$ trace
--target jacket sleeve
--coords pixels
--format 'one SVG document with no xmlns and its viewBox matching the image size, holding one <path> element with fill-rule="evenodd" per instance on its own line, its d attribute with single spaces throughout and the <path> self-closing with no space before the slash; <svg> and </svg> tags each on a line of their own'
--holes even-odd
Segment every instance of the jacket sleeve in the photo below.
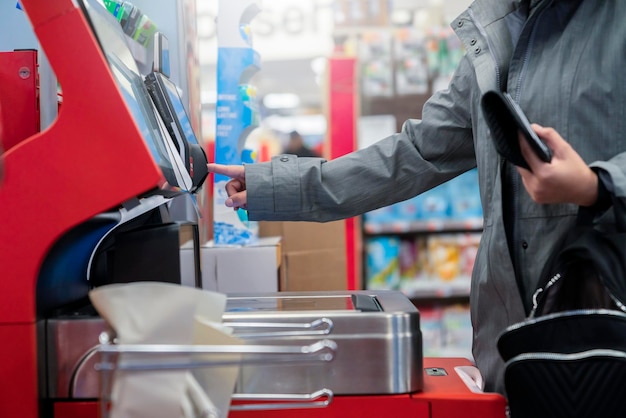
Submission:
<svg viewBox="0 0 626 418">
<path fill-rule="evenodd" d="M 463 58 L 448 88 L 433 95 L 423 107 L 422 121 L 413 119 L 405 122 L 400 132 L 377 142 L 368 147 L 329 161 L 318 158 L 300 158 L 290 155 L 278 155 L 269 162 L 253 164 L 245 166 L 249 216 L 251 220 L 283 220 L 330 221 L 358 215 L 371 210 L 405 200 L 436 186 L 476 166 L 472 134 L 471 107 L 472 90 L 475 85 L 473 73 L 467 60 Z"/>
<path fill-rule="evenodd" d="M 602 178 L 612 193 L 621 198 L 626 198 L 626 152 L 619 154 L 607 161 L 597 161 L 590 164 L 590 167 L 603 172 Z"/>
<path fill-rule="evenodd" d="M 596 171 L 599 177 L 599 181 L 602 187 L 606 190 L 608 197 L 604 196 L 604 202 L 600 201 L 596 203 L 596 209 L 600 209 L 598 214 L 603 214 L 604 210 L 612 205 L 617 204 L 622 206 L 616 210 L 621 214 L 626 213 L 626 153 L 620 153 L 608 161 L 596 161 L 589 166 Z M 623 215 L 619 215 L 622 223 L 626 222 Z M 602 194 L 599 194 L 599 200 L 602 200 Z M 621 225 L 622 229 L 626 225 Z"/>
</svg>

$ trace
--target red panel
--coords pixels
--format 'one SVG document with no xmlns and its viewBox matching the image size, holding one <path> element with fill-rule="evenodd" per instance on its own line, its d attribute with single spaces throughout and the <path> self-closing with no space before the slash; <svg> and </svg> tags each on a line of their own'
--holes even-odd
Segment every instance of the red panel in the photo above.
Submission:
<svg viewBox="0 0 626 418">
<path fill-rule="evenodd" d="M 36 344 L 35 339 L 35 324 L 0 324 L 0 347 L 0 417 L 37 417 L 38 398 Z"/>
<path fill-rule="evenodd" d="M 71 1 L 61 0 L 49 0 L 44 2 L 38 1 L 27 0 L 25 1 L 21 1 L 22 6 L 27 12 L 30 21 L 33 26 L 37 27 L 45 23 L 50 20 L 69 12 L 72 12 L 76 6 Z M 33 4 L 35 7 L 29 7 L 28 4 Z"/>
<path fill-rule="evenodd" d="M 357 278 L 357 269 L 358 259 L 357 254 L 359 254 L 357 247 L 357 235 L 358 223 L 356 218 L 349 218 L 345 220 L 346 246 L 346 251 L 347 285 L 346 290 L 359 290 L 361 287 Z"/>
<path fill-rule="evenodd" d="M 504 397 L 495 393 L 472 393 L 454 370 L 456 366 L 468 366 L 472 364 L 469 360 L 462 358 L 424 358 L 424 368 L 441 368 L 446 370 L 447 376 L 430 376 L 425 374 L 424 388 L 422 392 L 413 395 L 413 400 L 428 402 L 431 408 L 431 418 L 457 418 L 461 416 L 465 418 L 506 418 L 506 401 Z"/>
<path fill-rule="evenodd" d="M 330 87 L 329 98 L 330 159 L 334 159 L 349 153 L 355 150 L 356 138 L 356 129 L 355 125 L 356 117 L 356 81 L 355 77 L 356 59 L 352 58 L 334 58 L 329 59 L 329 83 Z M 356 243 L 360 241 L 358 231 L 358 222 L 354 217 L 345 220 L 346 232 L 347 290 L 353 290 L 360 289 L 360 284 L 358 278 L 358 266 L 360 266 L 360 249 Z"/>
<path fill-rule="evenodd" d="M 0 323 L 4 343 L 0 357 L 0 374 L 7 390 L 0 391 L 0 408 L 11 408 L 9 413 L 0 413 L 2 417 L 37 418 L 37 364 L 33 354 L 36 350 L 35 321 L 35 291 L 39 268 L 49 248 L 67 229 L 158 185 L 161 175 L 118 89 L 107 64 L 83 16 L 72 0 L 22 0 L 22 5 L 34 26 L 35 32 L 63 89 L 64 95 L 63 111 L 50 128 L 23 141 L 9 150 L 4 156 L 5 174 L 0 189 L 0 218 L 3 222 L 0 234 Z"/>
<path fill-rule="evenodd" d="M 334 398 L 329 406 L 322 408 L 255 411 L 230 411 L 228 418 L 343 418 L 350 417 L 413 418 L 429 418 L 429 405 L 425 402 L 416 402 L 408 395 L 396 395 L 394 396 L 338 396 Z"/>
<path fill-rule="evenodd" d="M 53 411 L 53 418 L 97 418 L 99 415 L 99 403 L 95 402 L 58 402 L 60 403 L 55 403 Z"/>
<path fill-rule="evenodd" d="M 2 103 L 0 115 L 0 124 L 2 131 L 1 144 L 5 151 L 9 149 L 21 141 L 33 135 L 39 131 L 38 81 L 37 51 L 15 51 L 13 52 L 0 52 L 0 99 Z"/>
<path fill-rule="evenodd" d="M 356 58 L 338 58 L 334 57 L 329 60 L 329 74 L 330 96 L 329 125 L 331 137 L 330 140 L 330 158 L 333 159 L 352 152 L 355 148 L 356 144 L 356 81 L 355 76 Z"/>
<path fill-rule="evenodd" d="M 316 409 L 295 409 L 264 411 L 231 412 L 228 418 L 331 418 L 364 417 L 423 418 L 506 418 L 506 401 L 501 395 L 492 393 L 472 393 L 453 369 L 457 366 L 463 366 L 472 365 L 469 360 L 462 358 L 424 358 L 424 368 L 441 368 L 446 370 L 447 376 L 424 376 L 425 380 L 423 391 L 415 394 L 407 395 L 336 396 L 328 407 Z"/>
</svg>

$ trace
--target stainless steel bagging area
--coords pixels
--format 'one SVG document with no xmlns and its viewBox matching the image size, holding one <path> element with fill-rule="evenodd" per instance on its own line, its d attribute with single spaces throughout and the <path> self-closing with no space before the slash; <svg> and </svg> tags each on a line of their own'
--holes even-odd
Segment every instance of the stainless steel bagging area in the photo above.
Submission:
<svg viewBox="0 0 626 418">
<path fill-rule="evenodd" d="M 233 329 L 235 335 L 251 346 L 312 346 L 321 340 L 332 340 L 336 345 L 332 361 L 322 362 L 302 356 L 302 361 L 288 361 L 242 362 L 235 389 L 238 394 L 275 394 L 277 399 L 287 394 L 309 394 L 324 389 L 330 390 L 334 395 L 355 394 L 398 394 L 419 392 L 423 386 L 423 364 L 419 312 L 403 294 L 396 292 L 343 291 L 339 292 L 286 292 L 266 294 L 228 296 L 226 312 L 223 317 L 224 325 Z M 40 324 L 40 332 L 44 341 L 42 356 L 45 360 L 45 392 L 50 399 L 84 400 L 97 399 L 102 392 L 100 373 L 96 366 L 102 361 L 97 348 L 106 342 L 101 337 L 103 333 L 112 333 L 105 321 L 97 316 L 79 315 L 72 317 L 51 318 Z"/>
<path fill-rule="evenodd" d="M 335 395 L 354 394 L 396 394 L 417 392 L 423 388 L 422 363 L 422 342 L 418 310 L 402 293 L 391 291 L 330 291 L 326 292 L 285 292 L 261 295 L 229 295 L 224 323 L 234 328 L 236 335 L 258 343 L 291 344 L 306 344 L 322 338 L 330 338 L 338 344 L 334 360 L 326 364 L 254 365 L 242 367 L 237 391 L 248 393 L 287 393 L 291 391 L 305 393 L 311 392 L 322 387 L 331 389 Z"/>
</svg>

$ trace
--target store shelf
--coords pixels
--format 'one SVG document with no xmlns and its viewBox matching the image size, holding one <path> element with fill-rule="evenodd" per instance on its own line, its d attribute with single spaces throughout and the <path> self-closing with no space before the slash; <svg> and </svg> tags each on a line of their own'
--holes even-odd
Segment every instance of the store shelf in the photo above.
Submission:
<svg viewBox="0 0 626 418">
<path fill-rule="evenodd" d="M 470 285 L 471 281 L 469 277 L 461 277 L 448 282 L 444 282 L 440 280 L 417 280 L 410 282 L 410 287 L 401 290 L 412 300 L 419 299 L 442 298 L 446 298 L 469 297 L 470 291 Z"/>
<path fill-rule="evenodd" d="M 397 234 L 425 233 L 432 232 L 443 232 L 462 231 L 466 232 L 477 231 L 481 231 L 483 226 L 483 222 L 482 218 L 473 218 L 464 220 L 439 219 L 441 220 L 434 219 L 419 221 L 413 221 L 401 220 L 385 223 L 371 223 L 365 222 L 363 227 L 365 234 L 372 235 Z"/>
<path fill-rule="evenodd" d="M 385 288 L 401 290 L 420 311 L 425 350 L 434 356 L 453 354 L 471 357 L 472 330 L 469 310 L 470 280 L 484 225 L 478 182 L 478 169 L 472 169 L 406 200 L 365 213 L 362 220 L 364 287 L 376 289 Z M 406 119 L 421 118 L 421 109 L 429 97 L 440 88 L 445 88 L 464 53 L 462 46 L 448 26 L 427 30 L 411 29 L 392 31 L 370 29 L 358 41 L 360 80 L 359 110 L 363 119 L 383 116 L 396 121 L 396 132 L 400 132 Z"/>
</svg>

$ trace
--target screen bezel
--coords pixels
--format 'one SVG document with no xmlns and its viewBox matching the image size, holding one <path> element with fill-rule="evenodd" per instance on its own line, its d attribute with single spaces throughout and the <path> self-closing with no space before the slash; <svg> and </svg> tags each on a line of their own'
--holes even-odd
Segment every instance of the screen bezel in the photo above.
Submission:
<svg viewBox="0 0 626 418">
<path fill-rule="evenodd" d="M 105 8 L 98 0 L 78 0 L 77 1 L 110 68 L 113 77 L 132 117 L 135 121 L 145 143 L 149 149 L 156 164 L 160 167 L 166 182 L 163 188 L 189 191 L 192 186 L 192 181 L 185 165 L 172 142 L 167 129 L 162 125 L 151 96 L 148 92 L 128 44 L 124 33 L 118 22 Z M 122 83 L 129 83 L 131 87 L 130 91 Z M 132 103 L 128 98 L 132 96 Z M 134 109 L 135 104 L 139 110 Z"/>
</svg>

